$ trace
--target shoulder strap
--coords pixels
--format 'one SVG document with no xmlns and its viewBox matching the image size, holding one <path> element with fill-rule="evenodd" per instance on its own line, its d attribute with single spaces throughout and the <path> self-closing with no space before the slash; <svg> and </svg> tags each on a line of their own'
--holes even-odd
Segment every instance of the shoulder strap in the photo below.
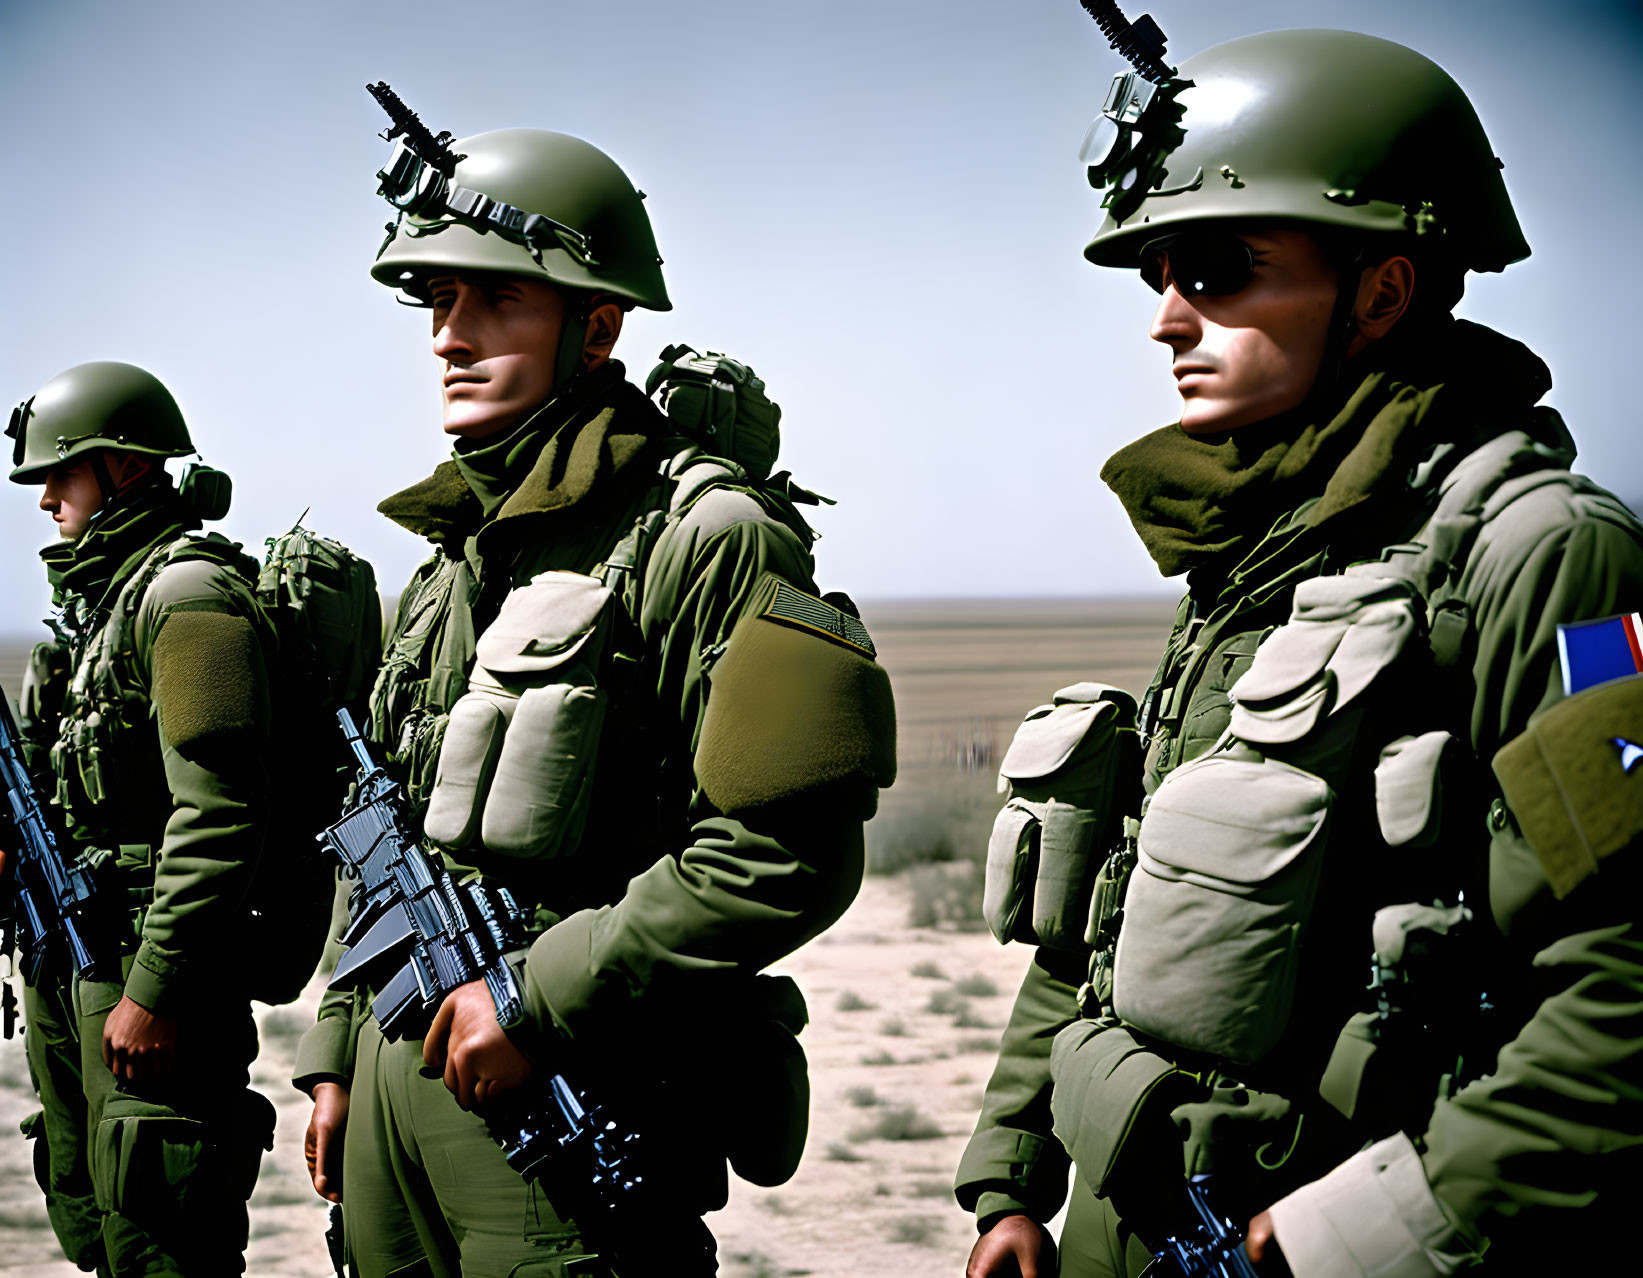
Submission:
<svg viewBox="0 0 1643 1278">
<path fill-rule="evenodd" d="M 1470 625 L 1470 611 L 1457 589 L 1482 526 L 1526 493 L 1545 484 L 1559 482 L 1564 469 L 1547 463 L 1554 457 L 1525 431 L 1513 430 L 1496 437 L 1463 457 L 1440 483 L 1438 504 L 1413 541 L 1384 549 L 1379 559 L 1348 567 L 1347 574 L 1397 578 L 1411 584 L 1426 604 L 1429 642 L 1438 665 L 1447 667 L 1458 663 Z M 1434 456 L 1427 465 L 1441 464 L 1441 456 Z"/>
</svg>

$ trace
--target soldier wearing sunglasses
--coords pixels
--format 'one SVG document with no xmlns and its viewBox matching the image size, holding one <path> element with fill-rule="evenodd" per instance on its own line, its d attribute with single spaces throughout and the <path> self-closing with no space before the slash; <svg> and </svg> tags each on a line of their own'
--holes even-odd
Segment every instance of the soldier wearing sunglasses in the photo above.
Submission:
<svg viewBox="0 0 1643 1278">
<path fill-rule="evenodd" d="M 1528 255 L 1495 155 L 1464 93 L 1438 66 L 1404 47 L 1348 32 L 1293 31 L 1243 38 L 1151 74 L 1120 76 L 1086 151 L 1107 215 L 1085 255 L 1097 265 L 1135 271 L 1160 295 L 1149 332 L 1169 350 L 1182 416 L 1118 450 L 1102 471 L 1160 570 L 1188 587 L 1154 680 L 1139 701 L 1080 684 L 1030 716 L 1017 743 L 1061 733 L 1054 750 L 1012 750 L 1002 769 L 1013 790 L 990 849 L 988 915 L 1000 937 L 1037 944 L 955 1188 L 980 1225 L 970 1276 L 1054 1273 L 1057 1253 L 1044 1227 L 1073 1188 L 1059 1259 L 1061 1275 L 1139 1274 L 1153 1256 L 1224 1233 L 1257 1271 L 1317 1275 L 1551 1272 L 1575 1235 L 1597 1255 L 1629 1238 L 1643 1131 L 1643 931 L 1638 924 L 1643 777 L 1611 743 L 1643 734 L 1637 678 L 1600 684 L 1570 716 L 1558 628 L 1643 608 L 1643 526 L 1611 495 L 1569 470 L 1575 446 L 1559 415 L 1541 402 L 1552 382 L 1545 364 L 1519 341 L 1450 315 L 1468 271 L 1499 271 Z M 1070 880 L 1084 885 L 1070 937 L 1043 898 Z"/>
</svg>

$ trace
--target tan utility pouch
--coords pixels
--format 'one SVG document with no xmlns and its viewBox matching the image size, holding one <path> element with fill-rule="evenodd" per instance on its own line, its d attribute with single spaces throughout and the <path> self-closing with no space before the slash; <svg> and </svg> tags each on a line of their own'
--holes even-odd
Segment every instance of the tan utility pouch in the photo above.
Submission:
<svg viewBox="0 0 1643 1278">
<path fill-rule="evenodd" d="M 456 851 L 478 838 L 488 850 L 511 857 L 553 857 L 574 847 L 579 839 L 607 697 L 596 685 L 598 663 L 613 607 L 613 594 L 599 579 L 570 572 L 545 572 L 509 593 L 495 620 L 477 640 L 477 658 L 467 693 L 451 708 L 424 827 L 430 840 Z"/>
<path fill-rule="evenodd" d="M 1306 581 L 1296 587 L 1292 617 L 1260 645 L 1252 665 L 1231 690 L 1234 707 L 1228 736 L 1216 751 L 1175 769 L 1157 788 L 1140 825 L 1138 863 L 1128 884 L 1114 966 L 1114 1009 L 1125 1022 L 1178 1046 L 1246 1065 L 1258 1061 L 1275 1047 L 1289 1023 L 1298 976 L 1298 957 L 1321 877 L 1335 786 L 1346 782 L 1370 692 L 1419 631 L 1420 599 L 1409 582 L 1352 573 Z M 1386 766 L 1384 820 L 1411 842 L 1435 827 L 1435 769 L 1443 748 L 1434 736 L 1401 743 Z"/>
<path fill-rule="evenodd" d="M 1273 760 L 1218 752 L 1177 768 L 1156 790 L 1141 825 L 1137 864 L 1128 884 L 1114 967 L 1113 1009 L 1128 1024 L 1177 1046 L 1243 1064 L 1260 1060 L 1277 1042 L 1287 1025 L 1296 984 L 1299 943 L 1316 894 L 1333 794 L 1322 778 Z"/>
<path fill-rule="evenodd" d="M 1443 822 L 1443 764 L 1455 739 L 1446 731 L 1432 731 L 1419 736 L 1399 738 L 1382 749 L 1375 770 L 1375 793 L 1377 817 L 1383 839 L 1391 847 L 1427 847 L 1436 842 Z"/>
<path fill-rule="evenodd" d="M 1129 693 L 1088 681 L 1059 690 L 1050 705 L 1039 706 L 1027 715 L 1005 755 L 1000 771 L 1000 790 L 1010 796 L 995 822 L 989 843 L 984 895 L 984 918 L 1001 944 L 1014 940 L 1074 951 L 1083 949 L 1096 875 L 1102 862 L 1103 832 L 1124 813 L 1114 811 L 1116 795 L 1134 736 L 1136 706 Z"/>
</svg>

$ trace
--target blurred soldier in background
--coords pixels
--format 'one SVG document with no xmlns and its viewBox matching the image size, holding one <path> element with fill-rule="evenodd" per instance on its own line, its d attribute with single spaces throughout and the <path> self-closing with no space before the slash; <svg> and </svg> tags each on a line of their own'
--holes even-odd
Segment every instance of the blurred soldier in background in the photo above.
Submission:
<svg viewBox="0 0 1643 1278">
<path fill-rule="evenodd" d="M 669 1204 L 696 1215 L 724 1204 L 727 1160 L 742 1177 L 770 1185 L 790 1177 L 804 1143 L 808 1093 L 797 1034 L 806 1016 L 793 982 L 755 974 L 831 924 L 855 896 L 862 868 L 862 825 L 895 771 L 890 687 L 847 597 L 817 597 L 808 529 L 794 503 L 816 500 L 772 469 L 777 413 L 745 366 L 670 347 L 661 376 L 665 415 L 610 357 L 628 308 L 670 309 L 643 197 L 609 157 L 582 140 L 551 132 L 507 129 L 457 141 L 437 156 L 400 149 L 382 176 L 384 194 L 402 209 L 372 273 L 429 313 L 452 458 L 379 509 L 435 548 L 402 594 L 371 705 L 369 735 L 454 873 L 485 875 L 536 914 L 538 937 L 517 959 L 526 1008 L 506 1026 L 482 981 L 447 996 L 426 1039 L 387 1041 L 361 998 L 331 995 L 301 1049 L 295 1082 L 315 1099 L 308 1153 L 316 1190 L 344 1207 L 348 1250 L 360 1273 L 476 1278 L 606 1272 L 548 1186 L 519 1178 L 473 1111 L 572 1056 L 584 1078 L 648 1116 L 650 1148 L 666 1152 Z M 711 1272 L 712 1259 L 679 1247 L 676 1273 Z"/>
<path fill-rule="evenodd" d="M 1643 1168 L 1643 939 L 1638 923 L 1643 774 L 1624 748 L 1643 739 L 1643 679 L 1583 684 L 1560 659 L 1572 626 L 1643 608 L 1643 527 L 1613 496 L 1568 470 L 1576 449 L 1546 395 L 1548 368 L 1520 342 L 1451 316 L 1467 271 L 1498 271 L 1529 254 L 1485 134 L 1460 88 L 1435 64 L 1399 45 L 1343 31 L 1284 31 L 1235 40 L 1167 69 L 1160 39 L 1115 86 L 1085 152 L 1108 214 L 1085 255 L 1099 265 L 1134 270 L 1160 295 L 1150 334 L 1172 352 L 1182 419 L 1121 448 L 1102 471 L 1165 577 L 1186 573 L 1187 596 L 1145 697 L 1081 684 L 1029 716 L 1001 768 L 1011 793 L 990 847 L 987 913 L 997 936 L 1038 944 L 956 1183 L 959 1200 L 979 1217 L 971 1276 L 1053 1273 L 1056 1253 L 1044 1228 L 1077 1171 L 1059 1262 L 1062 1275 L 1139 1274 L 1152 1253 L 1214 1238 L 1194 1198 L 1267 1270 L 1317 1275 L 1553 1272 L 1575 1238 L 1593 1254 L 1623 1254 Z"/>
<path fill-rule="evenodd" d="M 268 815 L 269 658 L 275 640 L 254 596 L 258 565 L 222 536 L 196 531 L 228 510 L 228 476 L 196 464 L 174 485 L 163 463 L 196 451 L 173 397 L 153 375 L 124 363 L 90 363 L 58 375 L 13 413 L 14 483 L 44 485 L 39 505 L 55 522 L 60 539 L 42 552 L 62 615 L 58 639 L 35 649 L 22 700 L 21 725 L 77 855 L 91 866 L 107 925 L 89 978 L 61 972 L 26 992 L 28 1060 L 44 1110 L 28 1122 L 50 1219 L 67 1255 L 83 1268 L 114 1275 L 227 1275 L 241 1273 L 248 1231 L 246 1203 L 274 1128 L 271 1104 L 246 1086 L 257 1039 L 248 1004 L 257 984 L 241 954 L 246 896 L 263 847 Z"/>
</svg>

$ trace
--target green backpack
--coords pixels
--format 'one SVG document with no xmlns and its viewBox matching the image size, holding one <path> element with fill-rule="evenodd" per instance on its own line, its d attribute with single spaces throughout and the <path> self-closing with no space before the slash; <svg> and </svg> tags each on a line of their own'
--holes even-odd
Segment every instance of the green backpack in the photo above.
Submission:
<svg viewBox="0 0 1643 1278">
<path fill-rule="evenodd" d="M 765 395 L 765 384 L 747 365 L 716 352 L 699 353 L 685 344 L 666 346 L 644 384 L 647 396 L 654 396 L 676 430 L 711 454 L 737 462 L 756 482 L 768 479 L 779 450 L 781 408 Z"/>
<path fill-rule="evenodd" d="M 256 595 L 277 636 L 279 652 L 275 682 L 273 803 L 267 845 L 248 895 L 247 985 L 252 997 L 267 1003 L 294 1002 L 318 967 L 328 934 L 336 878 L 332 861 L 317 844 L 317 835 L 341 815 L 351 774 L 349 754 L 334 715 L 344 705 L 360 715 L 381 659 L 382 621 L 372 566 L 336 541 L 316 535 L 300 525 L 270 540 L 256 586 Z"/>
</svg>

